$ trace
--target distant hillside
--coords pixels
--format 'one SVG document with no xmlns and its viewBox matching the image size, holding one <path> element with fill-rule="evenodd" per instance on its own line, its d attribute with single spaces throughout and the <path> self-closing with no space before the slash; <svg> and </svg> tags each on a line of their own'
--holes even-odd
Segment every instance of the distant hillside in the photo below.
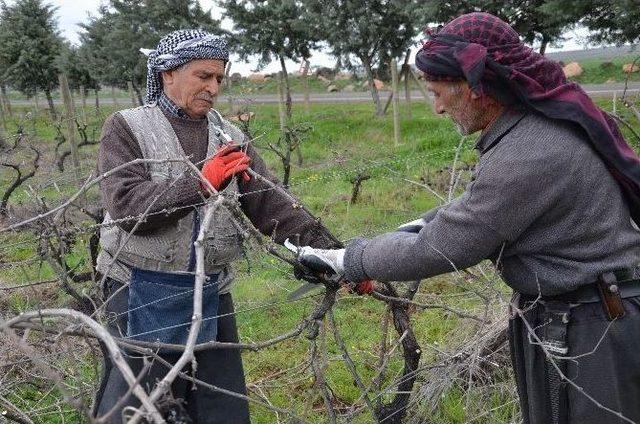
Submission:
<svg viewBox="0 0 640 424">
<path fill-rule="evenodd" d="M 605 60 L 630 55 L 640 55 L 640 44 L 615 47 L 603 47 L 584 50 L 578 50 L 557 52 L 547 53 L 546 56 L 553 59 L 567 63 L 571 61 L 579 61 L 591 59 L 601 59 Z"/>
</svg>

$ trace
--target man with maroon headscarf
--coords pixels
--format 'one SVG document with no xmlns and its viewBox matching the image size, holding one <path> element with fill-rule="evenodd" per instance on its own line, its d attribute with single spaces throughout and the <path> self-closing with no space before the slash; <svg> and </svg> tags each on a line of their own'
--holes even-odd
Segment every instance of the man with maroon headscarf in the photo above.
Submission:
<svg viewBox="0 0 640 424">
<path fill-rule="evenodd" d="M 640 161 L 622 137 L 613 118 L 595 106 L 579 86 L 566 80 L 559 65 L 526 48 L 510 25 L 487 13 L 472 13 L 455 18 L 430 39 L 418 54 L 415 62 L 426 78 L 428 90 L 433 94 L 435 112 L 449 115 L 463 135 L 482 131 L 476 145 L 480 157 L 472 180 L 462 196 L 387 234 L 370 239 L 355 239 L 343 250 L 324 250 L 304 247 L 299 250 L 299 260 L 320 271 L 342 273 L 349 280 L 412 281 L 469 267 L 487 258 L 494 262 L 503 279 L 515 292 L 510 323 L 510 337 L 513 363 L 525 423 L 604 423 L 640 421 L 640 230 Z"/>
</svg>

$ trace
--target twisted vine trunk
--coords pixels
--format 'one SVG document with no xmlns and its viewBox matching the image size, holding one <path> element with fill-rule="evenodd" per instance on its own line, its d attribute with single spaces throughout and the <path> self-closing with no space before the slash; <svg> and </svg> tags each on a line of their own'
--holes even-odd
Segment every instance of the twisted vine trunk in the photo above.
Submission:
<svg viewBox="0 0 640 424">
<path fill-rule="evenodd" d="M 401 303 L 393 300 L 390 304 L 393 320 L 394 327 L 400 336 L 405 335 L 402 340 L 403 354 L 405 363 L 402 376 L 396 390 L 396 396 L 389 404 L 379 403 L 376 408 L 376 415 L 379 422 L 400 424 L 406 414 L 411 394 L 417 375 L 416 371 L 418 368 L 422 351 L 418 343 L 410 321 L 409 305 Z M 386 284 L 386 290 L 380 290 L 376 289 L 376 291 L 386 296 L 395 297 L 399 297 L 392 285 Z M 416 290 L 411 288 L 404 297 L 411 300 Z"/>
</svg>

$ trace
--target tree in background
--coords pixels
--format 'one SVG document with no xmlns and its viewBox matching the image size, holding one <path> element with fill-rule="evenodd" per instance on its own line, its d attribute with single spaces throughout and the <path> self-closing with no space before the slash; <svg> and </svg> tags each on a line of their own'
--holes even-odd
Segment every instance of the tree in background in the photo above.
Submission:
<svg viewBox="0 0 640 424">
<path fill-rule="evenodd" d="M 7 66 L 3 70 L 1 79 L 28 96 L 34 96 L 37 90 L 43 90 L 47 99 L 52 119 L 57 119 L 51 92 L 58 86 L 58 70 L 56 64 L 56 58 L 62 49 L 62 40 L 58 33 L 57 24 L 54 15 L 56 9 L 40 0 L 19 0 L 10 6 L 3 1 L 0 5 L 0 62 Z"/>
<path fill-rule="evenodd" d="M 62 72 L 66 74 L 71 89 L 84 89 L 86 96 L 88 90 L 95 90 L 99 89 L 99 83 L 92 75 L 87 63 L 83 58 L 78 47 L 65 43 L 57 60 L 58 67 Z"/>
<path fill-rule="evenodd" d="M 419 30 L 419 22 L 421 18 L 417 12 L 418 2 L 414 0 L 305 0 L 311 17 L 318 25 L 322 39 L 330 47 L 332 54 L 340 60 L 342 64 L 352 68 L 354 57 L 360 62 L 365 72 L 376 108 L 376 115 L 381 116 L 384 112 L 374 81 L 373 68 L 379 63 L 389 58 L 400 57 L 412 43 Z"/>
<path fill-rule="evenodd" d="M 221 33 L 219 21 L 212 18 L 210 11 L 204 11 L 197 0 L 112 0 L 100 7 L 98 16 L 91 17 L 89 23 L 82 25 L 84 32 L 80 36 L 82 44 L 80 54 L 89 61 L 88 65 L 92 75 L 103 84 L 125 88 L 130 80 L 141 104 L 142 102 L 142 89 L 146 83 L 146 57 L 139 52 L 139 48 L 154 48 L 162 37 L 171 31 L 187 28 L 200 28 L 216 33 Z"/>
<path fill-rule="evenodd" d="M 316 46 L 318 39 L 317 29 L 313 21 L 306 17 L 304 3 L 298 0 L 282 0 L 278 1 L 258 0 L 221 0 L 217 3 L 226 10 L 225 15 L 233 20 L 235 31 L 231 37 L 234 53 L 239 54 L 242 60 L 248 60 L 249 56 L 258 55 L 259 59 L 256 69 L 260 69 L 269 64 L 274 58 L 280 61 L 286 92 L 287 117 L 291 118 L 291 102 L 290 85 L 285 62 L 287 58 L 295 61 L 308 59 L 311 55 L 310 51 Z"/>
<path fill-rule="evenodd" d="M 492 13 L 511 25 L 522 37 L 524 42 L 531 43 L 536 42 L 540 43 L 539 53 L 544 54 L 548 45 L 562 40 L 562 33 L 578 22 L 579 18 L 573 13 L 563 7 L 564 0 L 526 0 L 522 1 L 470 0 L 462 2 L 451 2 L 447 0 L 436 0 L 425 3 L 422 15 L 424 24 L 434 23 L 445 23 L 460 15 L 471 12 L 480 11 Z M 587 3 L 581 0 L 577 1 Z"/>
<path fill-rule="evenodd" d="M 628 42 L 633 43 L 640 42 L 640 2 L 636 0 L 568 0 L 562 1 L 558 0 L 558 8 L 561 13 L 574 15 L 578 21 L 592 32 L 589 37 L 590 41 L 597 43 L 613 43 L 620 44 Z"/>
<path fill-rule="evenodd" d="M 559 5 L 563 2 L 558 0 L 537 0 L 515 1 L 511 0 L 506 2 L 501 17 L 511 24 L 514 29 L 523 37 L 523 41 L 529 43 L 540 42 L 539 53 L 544 54 L 548 45 L 563 41 L 562 34 L 575 25 L 577 21 L 574 14 L 560 13 Z"/>
</svg>

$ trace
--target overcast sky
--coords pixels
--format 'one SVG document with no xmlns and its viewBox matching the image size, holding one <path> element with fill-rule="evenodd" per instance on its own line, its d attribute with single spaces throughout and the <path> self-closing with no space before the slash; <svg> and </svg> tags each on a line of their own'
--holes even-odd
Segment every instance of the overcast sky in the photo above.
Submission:
<svg viewBox="0 0 640 424">
<path fill-rule="evenodd" d="M 58 20 L 59 27 L 63 36 L 76 45 L 79 41 L 78 33 L 82 30 L 77 24 L 88 21 L 89 14 L 96 15 L 100 5 L 105 0 L 44 0 L 48 3 L 57 7 L 58 9 L 56 13 Z M 257 61 L 246 63 L 240 62 L 237 57 L 232 56 L 232 62 L 231 72 L 239 72 L 244 75 L 251 73 L 254 68 Z M 336 62 L 324 52 L 317 52 L 311 59 L 312 66 L 333 66 Z M 215 6 L 213 0 L 198 0 L 202 7 L 206 10 L 211 9 L 212 13 L 216 19 L 220 19 L 222 11 L 219 7 Z M 273 62 L 260 72 L 270 73 L 280 71 L 280 64 Z M 295 71 L 299 69 L 301 63 L 295 63 L 291 61 L 286 61 L 288 71 Z M 223 19 L 222 26 L 226 29 L 232 29 L 232 23 L 228 20 Z M 148 48 L 153 48 L 156 46 L 148 46 Z"/>
<path fill-rule="evenodd" d="M 48 3 L 58 8 L 56 15 L 57 15 L 60 30 L 65 37 L 74 43 L 78 43 L 78 33 L 80 30 L 79 23 L 87 22 L 89 14 L 96 15 L 100 4 L 106 2 L 103 0 L 44 0 Z M 212 9 L 213 14 L 220 13 L 220 9 L 214 6 L 212 0 L 199 0 L 199 2 L 205 10 Z"/>
<path fill-rule="evenodd" d="M 58 20 L 59 27 L 63 36 L 76 45 L 78 42 L 78 34 L 80 31 L 79 23 L 87 22 L 89 14 L 96 15 L 99 6 L 104 0 L 46 0 L 46 2 L 58 8 L 56 13 Z M 571 38 L 560 49 L 554 48 L 550 48 L 546 51 L 569 50 L 576 50 L 581 49 L 585 46 L 580 40 L 586 35 L 584 30 L 577 33 L 572 32 L 565 35 Z M 333 66 L 336 62 L 325 53 L 321 52 L 317 52 L 311 57 L 311 66 Z M 232 56 L 232 72 L 239 72 L 245 75 L 251 72 L 254 67 L 256 62 L 244 63 L 239 61 Z M 215 18 L 220 19 L 221 9 L 213 5 L 213 0 L 198 0 L 205 10 L 211 9 Z M 279 70 L 279 64 L 274 62 L 260 72 L 275 72 Z M 288 61 L 287 66 L 288 70 L 295 71 L 299 69 L 300 64 Z M 223 26 L 227 29 L 231 29 L 231 21 L 223 19 Z M 148 46 L 148 48 L 153 48 L 156 46 Z"/>
</svg>

